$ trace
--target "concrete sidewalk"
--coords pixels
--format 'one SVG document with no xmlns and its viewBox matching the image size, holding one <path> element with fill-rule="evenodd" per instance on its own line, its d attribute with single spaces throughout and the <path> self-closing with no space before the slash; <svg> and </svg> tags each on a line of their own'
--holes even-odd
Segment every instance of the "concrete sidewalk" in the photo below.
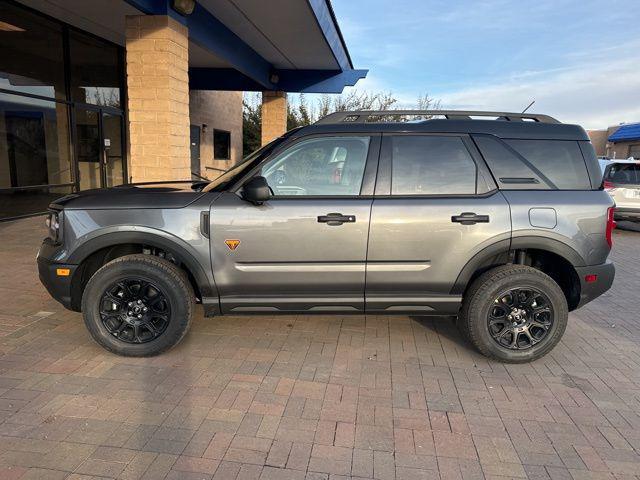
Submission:
<svg viewBox="0 0 640 480">
<path fill-rule="evenodd" d="M 530 365 L 510 366 L 488 361 L 463 341 L 450 319 L 430 320 L 409 317 L 349 316 L 230 317 L 203 319 L 200 307 L 190 333 L 176 349 L 151 359 L 122 358 L 108 353 L 92 342 L 79 314 L 67 311 L 49 297 L 37 279 L 35 253 L 44 234 L 43 217 L 0 224 L 0 479 L 72 478 L 273 480 L 371 478 L 382 480 L 508 478 L 557 479 L 640 479 L 640 232 L 618 231 L 614 235 L 617 276 L 613 290 L 583 309 L 573 313 L 564 340 L 550 355 Z"/>
</svg>

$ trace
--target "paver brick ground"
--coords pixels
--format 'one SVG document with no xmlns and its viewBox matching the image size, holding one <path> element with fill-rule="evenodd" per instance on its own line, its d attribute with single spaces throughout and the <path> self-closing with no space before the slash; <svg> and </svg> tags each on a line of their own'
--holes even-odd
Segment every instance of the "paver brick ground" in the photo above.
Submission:
<svg viewBox="0 0 640 480">
<path fill-rule="evenodd" d="M 387 480 L 434 479 L 640 479 L 640 232 L 616 230 L 613 256 L 618 270 L 613 290 L 571 316 L 565 337 L 551 355 L 528 365 L 506 365 L 486 360 L 460 337 L 451 319 L 430 319 L 402 316 L 267 316 L 203 318 L 199 306 L 190 332 L 178 347 L 156 358 L 137 359 L 114 356 L 92 342 L 78 313 L 68 312 L 47 295 L 37 278 L 35 253 L 44 234 L 42 217 L 0 224 L 0 479 L 101 479 L 332 480 L 352 478 Z"/>
</svg>

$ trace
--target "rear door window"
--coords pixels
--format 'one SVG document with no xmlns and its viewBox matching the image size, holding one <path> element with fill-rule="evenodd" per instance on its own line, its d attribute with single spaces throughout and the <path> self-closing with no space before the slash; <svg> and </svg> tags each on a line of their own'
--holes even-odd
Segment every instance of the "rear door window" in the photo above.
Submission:
<svg viewBox="0 0 640 480">
<path fill-rule="evenodd" d="M 453 136 L 428 136 L 408 135 L 406 136 L 392 136 L 387 140 L 391 142 L 392 162 L 391 189 L 391 195 L 463 195 L 476 193 L 476 185 L 477 169 L 475 163 L 461 138 Z"/>
<path fill-rule="evenodd" d="M 605 180 L 618 185 L 640 185 L 640 164 L 633 164 L 615 163 L 609 166 L 605 174 Z"/>
</svg>

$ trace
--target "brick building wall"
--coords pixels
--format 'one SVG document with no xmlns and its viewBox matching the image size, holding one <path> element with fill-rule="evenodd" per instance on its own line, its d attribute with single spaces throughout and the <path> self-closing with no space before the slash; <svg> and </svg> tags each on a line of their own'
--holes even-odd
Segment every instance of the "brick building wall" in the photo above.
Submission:
<svg viewBox="0 0 640 480">
<path fill-rule="evenodd" d="M 201 175 L 211 178 L 218 175 L 221 170 L 226 170 L 240 161 L 243 157 L 242 128 L 243 123 L 242 110 L 242 104 L 243 96 L 242 92 L 191 90 L 190 95 L 190 124 L 200 128 L 200 153 Z M 230 132 L 231 141 L 230 160 L 218 159 L 214 158 L 213 143 L 214 129 L 222 130 Z"/>
<path fill-rule="evenodd" d="M 131 181 L 190 179 L 189 120 L 188 32 L 186 27 L 167 16 L 143 16 L 128 16 L 126 22 L 126 62 L 130 151 L 130 163 L 129 174 Z"/>
<path fill-rule="evenodd" d="M 287 96 L 285 92 L 275 91 L 264 91 L 262 94 L 262 120 L 261 143 L 264 145 L 281 136 L 287 131 Z"/>
</svg>

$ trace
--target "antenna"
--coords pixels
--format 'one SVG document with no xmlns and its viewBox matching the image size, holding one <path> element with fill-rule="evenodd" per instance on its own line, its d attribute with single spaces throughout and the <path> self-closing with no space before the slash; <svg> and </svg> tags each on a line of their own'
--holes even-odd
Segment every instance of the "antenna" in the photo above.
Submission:
<svg viewBox="0 0 640 480">
<path fill-rule="evenodd" d="M 525 113 L 535 102 L 535 100 L 534 100 L 520 113 Z"/>
</svg>

